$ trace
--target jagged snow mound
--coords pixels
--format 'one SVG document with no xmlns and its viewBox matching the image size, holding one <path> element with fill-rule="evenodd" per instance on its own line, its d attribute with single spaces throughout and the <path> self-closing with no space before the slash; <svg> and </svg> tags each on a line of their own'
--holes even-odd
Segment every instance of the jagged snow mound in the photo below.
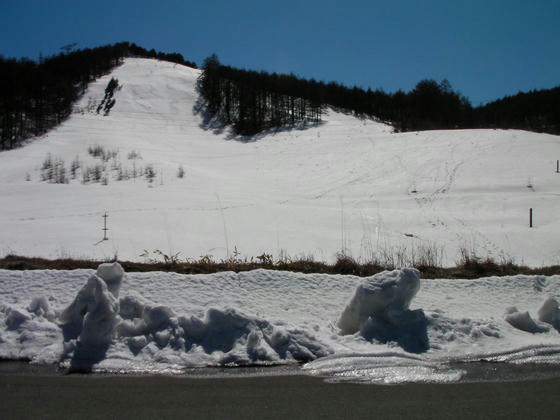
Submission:
<svg viewBox="0 0 560 420">
<path fill-rule="evenodd" d="M 534 320 L 527 311 L 523 312 L 519 311 L 516 307 L 507 307 L 506 310 L 505 320 L 514 327 L 522 331 L 533 333 L 539 333 L 548 332 L 549 328 L 541 323 Z"/>
<path fill-rule="evenodd" d="M 544 322 L 553 326 L 556 330 L 560 332 L 560 311 L 558 301 L 552 297 L 549 297 L 543 304 L 538 313 L 538 317 L 540 321 Z"/>
<path fill-rule="evenodd" d="M 343 312 L 337 324 L 340 329 L 341 334 L 352 334 L 360 330 L 363 324 L 373 315 L 378 315 L 385 312 L 389 307 L 393 311 L 402 311 L 408 309 L 410 304 L 420 287 L 419 271 L 412 269 L 403 269 L 389 272 L 383 272 L 368 278 L 358 286 L 352 299 Z"/>
<path fill-rule="evenodd" d="M 118 262 L 111 265 L 100 266 L 96 274 L 92 275 L 78 293 L 74 300 L 62 313 L 59 318 L 59 322 L 64 326 L 65 336 L 73 339 L 77 338 L 79 345 L 86 347 L 102 347 L 107 346 L 113 341 L 115 334 L 115 329 L 118 323 L 119 303 L 116 296 L 110 291 L 106 282 L 100 275 L 107 275 L 113 291 L 118 294 L 118 289 L 124 272 Z M 114 272 L 121 273 L 115 276 Z"/>
<path fill-rule="evenodd" d="M 559 305 L 556 299 L 551 296 L 549 296 L 541 306 L 537 313 L 538 317 L 538 321 L 534 320 L 528 312 L 521 312 L 515 307 L 510 307 L 506 308 L 505 320 L 511 325 L 516 328 L 523 331 L 533 333 L 539 333 L 548 332 L 550 329 L 548 324 L 558 331 L 560 332 L 560 312 Z"/>
<path fill-rule="evenodd" d="M 120 264 L 116 263 L 107 263 L 103 264 L 100 264 L 97 269 L 96 275 L 102 279 L 105 283 L 109 291 L 116 298 L 118 298 L 121 285 L 124 274 L 124 270 Z"/>
<path fill-rule="evenodd" d="M 119 263 L 100 265 L 96 274 L 91 275 L 73 301 L 60 315 L 58 320 L 63 329 L 65 354 L 61 357 L 71 366 L 82 369 L 102 360 L 113 343 L 126 345 L 131 353 L 135 355 L 166 349 L 179 358 L 186 353 L 203 353 L 212 357 L 203 357 L 205 364 L 224 365 L 242 365 L 260 363 L 278 363 L 282 361 L 309 361 L 328 354 L 332 351 L 305 331 L 275 326 L 265 320 L 246 315 L 230 307 L 223 310 L 215 308 L 208 309 L 203 319 L 194 316 L 176 316 L 170 308 L 164 305 L 151 305 L 138 296 L 127 296 L 117 300 L 124 272 Z M 24 315 L 17 312 L 11 324 L 19 323 Z"/>
<path fill-rule="evenodd" d="M 208 363 L 219 365 L 243 365 L 259 363 L 289 361 L 309 361 L 328 354 L 332 351 L 326 346 L 318 342 L 312 335 L 300 330 L 291 330 L 275 326 L 265 320 L 246 315 L 234 309 L 229 308 L 225 309 L 209 308 L 202 319 L 195 316 L 177 316 L 167 307 L 145 305 L 133 297 L 126 297 L 121 302 L 121 315 L 127 319 L 123 319 L 118 326 L 118 336 L 123 338 L 133 352 L 138 353 L 145 349 L 149 349 L 149 344 L 154 343 L 160 348 L 168 347 L 177 352 L 198 352 L 202 350 L 204 354 L 212 355 L 213 359 Z"/>
<path fill-rule="evenodd" d="M 227 364 L 231 363 L 240 364 L 250 362 L 265 361 L 276 362 L 283 360 L 309 361 L 330 353 L 329 348 L 304 331 L 298 330 L 293 330 L 277 327 L 264 320 L 245 315 L 233 309 L 222 310 L 211 308 L 206 313 L 203 320 L 194 316 L 188 317 L 180 317 L 178 320 L 185 333 L 185 338 L 193 345 L 201 346 L 208 352 L 212 353 L 218 350 L 224 354 L 221 364 Z"/>
<path fill-rule="evenodd" d="M 34 297 L 26 308 L 16 305 L 0 304 L 0 319 L 4 319 L 5 329 L 0 330 L 0 348 L 2 348 L 1 357 L 9 359 L 26 359 L 41 363 L 50 363 L 56 360 L 62 351 L 62 334 L 55 322 L 55 312 L 50 309 L 47 299 L 43 297 Z"/>
<path fill-rule="evenodd" d="M 429 340 L 427 334 L 427 320 L 422 308 L 412 311 L 408 309 L 412 300 L 420 288 L 420 281 L 418 269 L 405 269 L 379 273 L 361 283 L 357 288 L 353 297 L 344 310 L 337 323 L 341 334 L 353 334 L 359 331 L 362 336 L 369 341 L 376 341 L 382 343 L 395 342 L 406 351 L 416 353 L 425 352 L 429 347 Z"/>
</svg>

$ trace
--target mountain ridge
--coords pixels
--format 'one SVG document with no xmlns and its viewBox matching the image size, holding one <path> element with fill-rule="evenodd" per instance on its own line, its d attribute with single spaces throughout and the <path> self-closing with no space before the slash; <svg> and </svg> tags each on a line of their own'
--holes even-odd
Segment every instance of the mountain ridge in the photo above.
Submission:
<svg viewBox="0 0 560 420">
<path fill-rule="evenodd" d="M 323 107 L 331 107 L 348 110 L 358 116 L 365 116 L 389 123 L 398 131 L 459 128 L 513 128 L 560 134 L 560 87 L 544 90 L 532 91 L 502 98 L 473 108 L 467 98 L 453 89 L 446 78 L 439 83 L 431 79 L 423 79 L 409 92 L 386 93 L 381 88 L 374 91 L 355 86 L 347 87 L 338 83 L 302 79 L 292 74 L 282 75 L 237 69 L 222 65 L 214 54 L 205 60 L 199 91 L 204 99 L 206 107 L 224 124 L 231 125 L 238 135 L 255 135 L 267 129 L 286 127 L 300 121 L 320 121 Z M 26 59 L 19 60 L 0 58 L 0 150 L 17 147 L 28 138 L 41 135 L 64 121 L 89 82 L 110 71 L 126 57 L 154 58 L 196 68 L 196 63 L 184 59 L 181 54 L 149 51 L 132 43 L 122 42 L 113 45 L 74 51 L 34 61 Z"/>
</svg>

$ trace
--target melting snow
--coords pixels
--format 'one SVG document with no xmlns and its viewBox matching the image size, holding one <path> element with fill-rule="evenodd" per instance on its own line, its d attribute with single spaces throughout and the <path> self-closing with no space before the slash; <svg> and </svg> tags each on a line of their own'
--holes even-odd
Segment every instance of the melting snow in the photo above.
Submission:
<svg viewBox="0 0 560 420">
<path fill-rule="evenodd" d="M 368 278 L 291 273 L 260 270 L 238 274 L 230 272 L 207 275 L 181 275 L 173 273 L 124 273 L 119 264 L 102 264 L 97 270 L 0 272 L 0 358 L 29 359 L 35 363 L 59 363 L 64 367 L 79 370 L 131 372 L 178 372 L 189 367 L 260 365 L 302 363 L 304 371 L 341 380 L 389 383 L 416 381 L 450 382 L 460 379 L 464 372 L 452 366 L 455 362 L 483 360 L 517 363 L 560 363 L 560 336 L 557 331 L 560 276 L 521 276 L 472 280 L 420 280 L 417 270 L 406 269 L 380 273 Z M 528 310 L 521 313 L 514 305 Z"/>
</svg>

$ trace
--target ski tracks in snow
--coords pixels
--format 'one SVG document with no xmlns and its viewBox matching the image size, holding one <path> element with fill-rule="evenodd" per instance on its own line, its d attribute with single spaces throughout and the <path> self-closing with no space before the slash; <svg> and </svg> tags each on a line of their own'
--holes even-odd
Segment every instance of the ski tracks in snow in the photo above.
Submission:
<svg viewBox="0 0 560 420">
<path fill-rule="evenodd" d="M 454 158 L 457 145 L 452 143 L 447 144 L 451 150 L 451 159 L 443 162 L 431 162 L 421 167 L 414 171 L 410 171 L 404 163 L 399 155 L 395 155 L 395 160 L 403 172 L 407 175 L 408 180 L 407 194 L 412 195 L 424 219 L 434 228 L 442 227 L 448 230 L 448 222 L 438 215 L 442 211 L 435 211 L 435 208 L 438 203 L 452 188 L 454 184 L 460 168 L 466 161 L 460 160 L 456 161 Z M 422 179 L 428 179 L 433 187 L 431 189 L 420 184 Z"/>
<path fill-rule="evenodd" d="M 247 204 L 232 205 L 219 207 L 220 206 L 206 207 L 157 207 L 135 208 L 128 208 L 108 210 L 111 213 L 129 213 L 127 214 L 146 212 L 169 211 L 191 211 L 196 212 L 215 211 L 219 211 L 244 208 L 255 207 L 256 203 L 249 203 Z M 99 211 L 97 212 L 79 213 L 59 214 L 51 216 L 37 217 L 27 217 L 15 219 L 22 222 L 38 220 L 59 219 L 63 219 L 71 217 L 90 217 L 103 215 L 106 211 Z"/>
</svg>

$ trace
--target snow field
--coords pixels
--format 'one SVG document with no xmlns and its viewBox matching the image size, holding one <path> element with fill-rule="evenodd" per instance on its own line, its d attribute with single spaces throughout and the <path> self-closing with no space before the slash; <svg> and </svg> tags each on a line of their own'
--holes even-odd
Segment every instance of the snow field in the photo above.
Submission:
<svg viewBox="0 0 560 420">
<path fill-rule="evenodd" d="M 560 137 L 513 130 L 453 130 L 394 134 L 389 126 L 328 109 L 321 124 L 303 129 L 282 130 L 244 139 L 205 123 L 205 115 L 199 111 L 195 86 L 199 71 L 170 63 L 132 58 L 111 73 L 92 83 L 68 120 L 57 129 L 19 149 L 0 153 L 0 193 L 7 205 L 0 210 L 1 254 L 13 253 L 46 257 L 113 258 L 142 261 L 144 250 L 192 258 L 211 254 L 217 259 L 230 257 L 235 246 L 243 255 L 254 256 L 264 253 L 314 256 L 318 260 L 332 261 L 340 250 L 361 260 L 421 252 L 428 248 L 436 249 L 441 264 L 454 265 L 462 248 L 474 254 L 539 266 L 558 263 L 560 222 L 556 216 L 560 210 L 559 175 L 554 172 Z M 78 156 L 81 166 L 67 184 L 52 184 L 41 180 L 41 167 L 48 154 L 65 162 L 68 176 L 71 164 Z M 107 117 L 94 112 L 111 77 L 118 79 L 120 87 L 115 93 L 116 103 Z M 103 164 L 108 185 L 83 181 L 83 171 Z M 98 146 L 117 155 L 106 161 L 90 155 L 87 150 Z M 131 176 L 132 172 L 149 167 L 156 171 L 151 183 L 143 175 Z M 104 211 L 108 212 L 109 241 L 101 241 Z M 528 228 L 528 208 L 534 208 L 534 228 Z M 186 171 L 183 178 L 176 177 L 180 166 Z M 128 179 L 118 181 L 119 173 L 128 174 Z"/>
<path fill-rule="evenodd" d="M 0 358 L 28 359 L 35 363 L 59 363 L 64 367 L 77 370 L 123 372 L 180 372 L 187 368 L 210 366 L 233 366 L 302 363 L 304 372 L 340 380 L 348 380 L 379 383 L 396 383 L 416 381 L 447 382 L 460 380 L 464 373 L 453 363 L 483 360 L 516 363 L 560 363 L 559 309 L 557 299 L 560 294 L 560 276 L 521 276 L 472 280 L 421 280 L 416 270 L 406 269 L 380 273 L 368 278 L 291 273 L 260 270 L 243 273 L 228 272 L 209 275 L 181 275 L 173 273 L 124 273 L 119 264 L 103 264 L 97 270 L 45 271 L 0 271 Z"/>
</svg>

